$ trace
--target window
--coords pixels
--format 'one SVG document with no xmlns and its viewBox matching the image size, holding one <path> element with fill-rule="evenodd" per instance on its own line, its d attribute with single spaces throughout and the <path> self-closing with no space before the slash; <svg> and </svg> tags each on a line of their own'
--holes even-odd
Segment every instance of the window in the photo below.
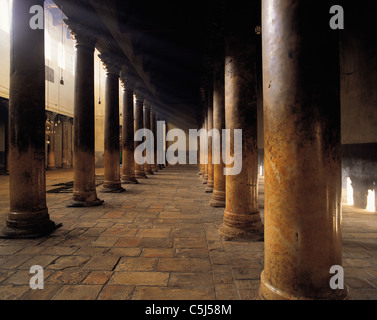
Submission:
<svg viewBox="0 0 377 320">
<path fill-rule="evenodd" d="M 9 0 L 0 0 L 0 29 L 6 32 L 6 33 L 10 33 L 10 13 Z"/>
<path fill-rule="evenodd" d="M 48 31 L 46 29 L 45 32 L 45 58 L 49 60 L 51 60 L 51 39 Z"/>
<path fill-rule="evenodd" d="M 58 64 L 60 68 L 65 69 L 65 51 L 64 47 L 62 43 L 59 43 L 58 46 Z"/>
</svg>

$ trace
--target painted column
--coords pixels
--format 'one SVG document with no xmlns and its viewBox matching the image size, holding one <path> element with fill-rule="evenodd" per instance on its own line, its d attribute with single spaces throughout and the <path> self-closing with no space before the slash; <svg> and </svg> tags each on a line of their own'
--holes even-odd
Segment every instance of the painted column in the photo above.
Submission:
<svg viewBox="0 0 377 320">
<path fill-rule="evenodd" d="M 138 130 L 143 129 L 143 114 L 144 98 L 139 90 L 136 90 L 135 95 L 136 95 L 135 110 L 135 114 L 134 131 L 135 135 Z M 139 164 L 135 161 L 135 178 L 139 179 L 140 178 L 147 178 L 147 177 L 144 170 L 144 164 Z M 142 141 L 135 141 L 134 144 L 135 151 L 137 147 L 141 144 L 142 144 Z"/>
<path fill-rule="evenodd" d="M 104 150 L 104 183 L 101 192 L 106 193 L 120 193 L 126 190 L 121 186 L 120 175 L 120 161 L 119 156 L 120 152 L 119 135 L 119 79 L 120 67 L 115 58 L 107 54 L 101 54 L 99 56 L 103 63 L 107 71 L 106 78 L 105 103 L 105 127 Z"/>
<path fill-rule="evenodd" d="M 65 168 L 69 168 L 71 167 L 69 159 L 70 154 L 69 145 L 69 132 L 68 134 L 69 128 L 69 119 L 65 117 L 63 117 L 62 124 L 62 167 Z"/>
<path fill-rule="evenodd" d="M 213 195 L 210 204 L 213 207 L 225 207 L 225 186 L 226 181 L 224 171 L 225 166 L 222 157 L 222 145 L 221 147 L 222 139 L 222 130 L 225 129 L 225 103 L 224 80 L 224 57 L 222 56 L 215 62 L 214 79 L 213 110 L 213 128 L 218 130 L 219 134 L 219 138 L 217 150 L 219 163 L 218 164 L 214 163 L 214 184 Z"/>
<path fill-rule="evenodd" d="M 32 30 L 29 24 L 31 17 L 29 11 L 34 4 L 43 7 L 44 0 L 12 0 L 12 23 L 10 39 L 11 50 L 10 73 L 9 135 L 10 211 L 7 218 L 3 236 L 11 238 L 35 238 L 47 235 L 57 228 L 55 223 L 51 221 L 46 204 L 45 148 L 45 70 L 44 47 L 44 29 Z"/>
<path fill-rule="evenodd" d="M 330 288 L 330 268 L 335 265 L 342 265 L 341 208 L 341 165 L 339 60 L 338 33 L 330 29 L 329 24 L 328 4 L 311 0 L 263 0 L 263 62 L 265 145 L 265 259 L 259 294 L 260 299 L 343 299 L 347 297 L 347 290 L 334 290 Z"/>
<path fill-rule="evenodd" d="M 225 49 L 225 113 L 226 129 L 230 129 L 230 155 L 234 156 L 235 141 L 234 143 L 235 130 L 242 129 L 242 167 L 239 173 L 226 176 L 226 205 L 221 233 L 225 240 L 230 240 L 236 238 L 246 237 L 257 241 L 263 239 L 263 227 L 258 206 L 258 194 L 257 186 L 258 164 L 257 129 L 257 77 L 256 68 L 257 44 L 258 38 L 257 34 L 250 32 L 258 22 L 257 18 L 261 11 L 256 8 L 249 9 L 258 5 L 254 2 L 252 3 L 240 2 L 239 6 L 234 3 L 229 3 L 228 13 L 230 21 L 235 22 L 226 26 Z M 227 164 L 227 168 L 232 168 L 236 164 Z"/>
<path fill-rule="evenodd" d="M 123 96 L 123 114 L 122 137 L 122 176 L 121 174 L 122 183 L 127 184 L 139 184 L 135 176 L 134 144 L 134 83 L 130 79 L 128 75 L 122 73 L 121 78 L 124 89 Z"/>
<path fill-rule="evenodd" d="M 97 198 L 95 175 L 95 134 L 94 136 L 95 124 L 94 91 L 94 51 L 96 40 L 96 36 L 86 27 L 72 20 L 67 20 L 66 22 L 76 40 L 77 55 L 76 60 L 75 86 L 74 99 L 74 153 L 73 157 L 74 179 L 74 188 L 72 202 L 67 206 L 74 207 L 87 207 L 100 205 L 104 202 Z"/>
<path fill-rule="evenodd" d="M 48 158 L 48 163 L 47 168 L 51 170 L 56 169 L 55 152 L 55 140 L 56 130 L 55 123 L 57 114 L 55 113 L 49 113 L 48 119 L 47 122 L 50 129 L 49 136 Z"/>
</svg>

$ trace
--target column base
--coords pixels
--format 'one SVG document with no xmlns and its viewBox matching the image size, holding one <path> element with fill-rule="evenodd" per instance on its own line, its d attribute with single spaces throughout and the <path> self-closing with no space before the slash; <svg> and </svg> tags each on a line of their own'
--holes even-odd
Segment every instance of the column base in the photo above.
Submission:
<svg viewBox="0 0 377 320">
<path fill-rule="evenodd" d="M 154 175 L 154 172 L 152 171 L 146 171 L 145 174 L 148 175 Z"/>
<path fill-rule="evenodd" d="M 260 218 L 259 211 L 255 213 L 246 215 L 240 214 L 236 214 L 230 213 L 225 210 L 224 213 L 223 225 L 220 229 L 220 234 L 222 238 L 226 241 L 231 241 L 237 239 L 243 239 L 251 241 L 264 241 L 264 227 L 262 223 Z"/>
<path fill-rule="evenodd" d="M 221 208 L 221 207 L 225 208 L 226 202 L 226 198 L 225 193 L 226 192 L 222 191 L 213 190 L 213 195 L 211 201 L 210 199 L 210 204 L 212 207 Z"/>
<path fill-rule="evenodd" d="M 126 189 L 124 189 L 124 188 L 120 186 L 121 187 L 104 187 L 99 191 L 102 193 L 121 193 L 126 191 Z"/>
<path fill-rule="evenodd" d="M 214 185 L 214 181 L 208 180 L 207 182 L 207 186 L 205 190 L 206 193 L 213 193 Z"/>
<path fill-rule="evenodd" d="M 135 178 L 138 179 L 147 179 L 147 174 L 146 176 L 145 172 L 135 172 Z"/>
<path fill-rule="evenodd" d="M 139 184 L 139 183 L 136 178 L 132 177 L 122 177 L 122 179 L 121 183 L 124 184 Z"/>
<path fill-rule="evenodd" d="M 330 289 L 323 294 L 319 296 L 312 296 L 314 297 L 306 296 L 302 296 L 288 293 L 281 290 L 277 288 L 274 288 L 271 284 L 267 282 L 264 276 L 264 270 L 261 275 L 261 280 L 257 298 L 259 300 L 349 300 L 349 290 L 346 286 L 344 290 L 332 290 Z"/>
<path fill-rule="evenodd" d="M 10 213 L 8 218 L 6 222 L 6 226 L 0 235 L 0 238 L 5 239 L 33 239 L 40 238 L 46 236 L 50 234 L 55 230 L 61 227 L 62 223 L 56 224 L 50 219 L 47 209 L 39 212 L 25 213 Z"/>
<path fill-rule="evenodd" d="M 103 205 L 104 201 L 97 198 L 96 193 L 94 193 L 89 196 L 77 195 L 74 194 L 73 198 L 71 201 L 67 206 L 68 207 L 91 207 Z"/>
</svg>

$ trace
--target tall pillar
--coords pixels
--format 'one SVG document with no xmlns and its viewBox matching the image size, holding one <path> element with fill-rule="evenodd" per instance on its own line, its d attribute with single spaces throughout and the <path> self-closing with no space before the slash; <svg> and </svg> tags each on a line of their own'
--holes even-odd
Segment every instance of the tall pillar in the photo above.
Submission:
<svg viewBox="0 0 377 320">
<path fill-rule="evenodd" d="M 107 71 L 106 78 L 105 103 L 105 127 L 104 150 L 104 183 L 101 192 L 108 193 L 120 193 L 126 190 L 121 186 L 120 175 L 120 161 L 119 156 L 120 152 L 119 137 L 119 79 L 120 67 L 116 60 L 116 58 L 107 54 L 101 54 L 99 57 L 103 62 Z"/>
<path fill-rule="evenodd" d="M 136 90 L 135 94 L 136 98 L 135 103 L 135 114 L 134 131 L 135 135 L 138 130 L 143 129 L 143 114 L 144 98 L 139 90 Z M 140 178 L 147 178 L 147 177 L 144 170 L 144 164 L 139 164 L 135 161 L 135 178 L 139 179 Z M 134 148 L 136 151 L 136 148 L 143 142 L 141 141 L 135 141 L 134 144 Z"/>
<path fill-rule="evenodd" d="M 207 105 L 208 97 L 208 92 L 207 90 L 205 94 L 204 109 L 203 107 L 204 115 L 204 119 L 203 128 L 208 134 L 208 103 Z M 203 184 L 207 184 L 208 180 L 208 163 L 204 163 L 204 168 L 202 177 L 203 179 Z M 207 134 L 206 137 L 208 145 L 208 149 L 209 149 L 208 136 Z M 206 161 L 209 162 L 208 159 L 208 155 L 204 157 L 208 160 Z M 206 152 L 206 150 L 203 150 L 203 152 Z"/>
<path fill-rule="evenodd" d="M 157 157 L 157 115 L 155 111 L 151 110 L 151 118 L 150 116 L 151 122 L 151 130 L 153 133 L 154 139 L 153 143 L 154 147 L 153 164 L 151 166 L 151 170 L 154 172 L 158 172 Z"/>
<path fill-rule="evenodd" d="M 49 113 L 48 119 L 47 122 L 50 129 L 49 132 L 49 140 L 48 151 L 48 155 L 47 160 L 48 158 L 48 163 L 47 168 L 51 170 L 56 169 L 55 152 L 55 133 L 56 135 L 55 127 L 55 123 L 57 114 L 55 113 Z"/>
<path fill-rule="evenodd" d="M 213 110 L 213 128 L 218 130 L 219 134 L 219 149 L 217 150 L 219 154 L 219 164 L 214 163 L 213 167 L 214 182 L 213 195 L 210 204 L 213 207 L 225 207 L 225 186 L 226 181 L 224 173 L 224 168 L 225 166 L 222 157 L 221 147 L 222 137 L 222 130 L 225 129 L 225 103 L 224 80 L 224 56 L 220 56 L 215 63 L 214 78 Z"/>
<path fill-rule="evenodd" d="M 134 84 L 130 79 L 128 75 L 122 73 L 121 78 L 124 89 L 123 96 L 123 114 L 122 137 L 122 172 L 121 177 L 122 183 L 129 184 L 139 184 L 135 176 L 134 144 Z"/>
<path fill-rule="evenodd" d="M 331 290 L 329 283 L 331 278 L 330 267 L 342 264 L 341 205 L 341 165 L 339 64 L 338 33 L 330 29 L 328 22 L 328 3 L 311 0 L 263 0 L 263 61 L 265 148 L 265 261 L 261 279 L 259 298 L 266 299 L 343 299 L 347 297 L 347 290 Z"/>
<path fill-rule="evenodd" d="M 86 27 L 72 20 L 65 20 L 76 40 L 76 66 L 75 81 L 74 104 L 74 154 L 73 158 L 74 178 L 74 188 L 72 202 L 67 206 L 74 207 L 87 207 L 100 205 L 104 202 L 97 197 L 95 178 L 95 138 L 94 131 L 95 119 L 94 96 L 94 51 L 96 40 L 96 36 Z"/>
<path fill-rule="evenodd" d="M 9 138 L 10 210 L 2 237 L 17 238 L 36 238 L 49 234 L 57 227 L 50 218 L 46 204 L 45 148 L 45 71 L 44 48 L 44 30 L 30 28 L 30 8 L 34 5 L 43 6 L 44 0 L 12 0 L 12 26 L 10 40 L 11 49 L 10 66 Z"/>
<path fill-rule="evenodd" d="M 213 192 L 214 182 L 214 167 L 213 163 L 212 144 L 213 138 L 210 132 L 213 128 L 213 90 L 211 85 L 210 88 L 208 92 L 208 104 L 207 119 L 208 141 L 208 155 L 207 176 L 207 185 L 205 191 L 207 193 L 211 193 Z"/>
<path fill-rule="evenodd" d="M 62 120 L 62 167 L 65 168 L 70 168 L 69 153 L 69 132 L 68 134 L 69 128 L 69 120 L 65 117 L 63 117 Z"/>
<path fill-rule="evenodd" d="M 247 3 L 242 1 L 230 2 L 227 9 L 229 20 L 235 23 L 227 25 L 225 41 L 225 95 L 226 129 L 230 129 L 230 150 L 233 157 L 235 144 L 234 139 L 236 129 L 242 129 L 242 167 L 239 174 L 226 176 L 226 205 L 221 233 L 225 240 L 230 240 L 236 238 L 245 237 L 256 240 L 263 240 L 263 227 L 258 206 L 257 182 L 258 170 L 257 125 L 257 90 L 256 59 L 257 35 L 249 31 L 254 29 L 253 24 L 257 26 L 257 18 L 260 13 L 257 8 L 257 2 Z M 229 164 L 226 168 L 232 168 L 235 164 Z"/>
<path fill-rule="evenodd" d="M 144 114 L 144 119 L 143 123 L 144 125 L 144 129 L 146 129 L 150 130 L 151 128 L 151 113 L 150 106 L 145 100 L 144 107 L 144 111 L 143 116 Z M 152 167 L 150 163 L 145 162 L 144 167 L 145 174 L 154 174 L 152 170 Z"/>
</svg>

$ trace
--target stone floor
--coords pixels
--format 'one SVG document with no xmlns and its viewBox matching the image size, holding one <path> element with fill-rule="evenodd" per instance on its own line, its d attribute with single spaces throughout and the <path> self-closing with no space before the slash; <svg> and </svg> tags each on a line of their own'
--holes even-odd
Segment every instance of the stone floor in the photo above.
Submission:
<svg viewBox="0 0 377 320">
<path fill-rule="evenodd" d="M 140 185 L 126 185 L 127 192 L 120 194 L 98 194 L 105 202 L 103 206 L 92 208 L 66 208 L 71 195 L 68 190 L 58 193 L 47 193 L 47 201 L 52 220 L 64 225 L 48 237 L 34 240 L 0 240 L 0 300 L 20 299 L 91 300 L 97 299 L 138 300 L 250 300 L 255 299 L 263 266 L 263 242 L 225 242 L 220 239 L 218 229 L 222 222 L 223 209 L 213 209 L 208 205 L 211 195 L 204 193 L 205 186 L 198 175 L 198 168 L 191 166 L 171 166 L 141 181 Z M 351 299 L 377 299 L 377 215 L 344 205 L 343 226 L 344 249 L 343 253 L 346 284 L 350 287 Z M 47 171 L 47 191 L 58 188 L 60 184 L 72 181 L 74 173 L 70 170 Z M 4 226 L 9 208 L 8 176 L 0 176 L 0 227 Z M 29 284 L 31 276 L 29 270 L 34 264 L 44 267 L 44 290 L 31 290 Z M 260 185 L 260 206 L 263 213 L 263 180 Z M 97 169 L 98 181 L 103 174 L 103 169 Z"/>
</svg>

